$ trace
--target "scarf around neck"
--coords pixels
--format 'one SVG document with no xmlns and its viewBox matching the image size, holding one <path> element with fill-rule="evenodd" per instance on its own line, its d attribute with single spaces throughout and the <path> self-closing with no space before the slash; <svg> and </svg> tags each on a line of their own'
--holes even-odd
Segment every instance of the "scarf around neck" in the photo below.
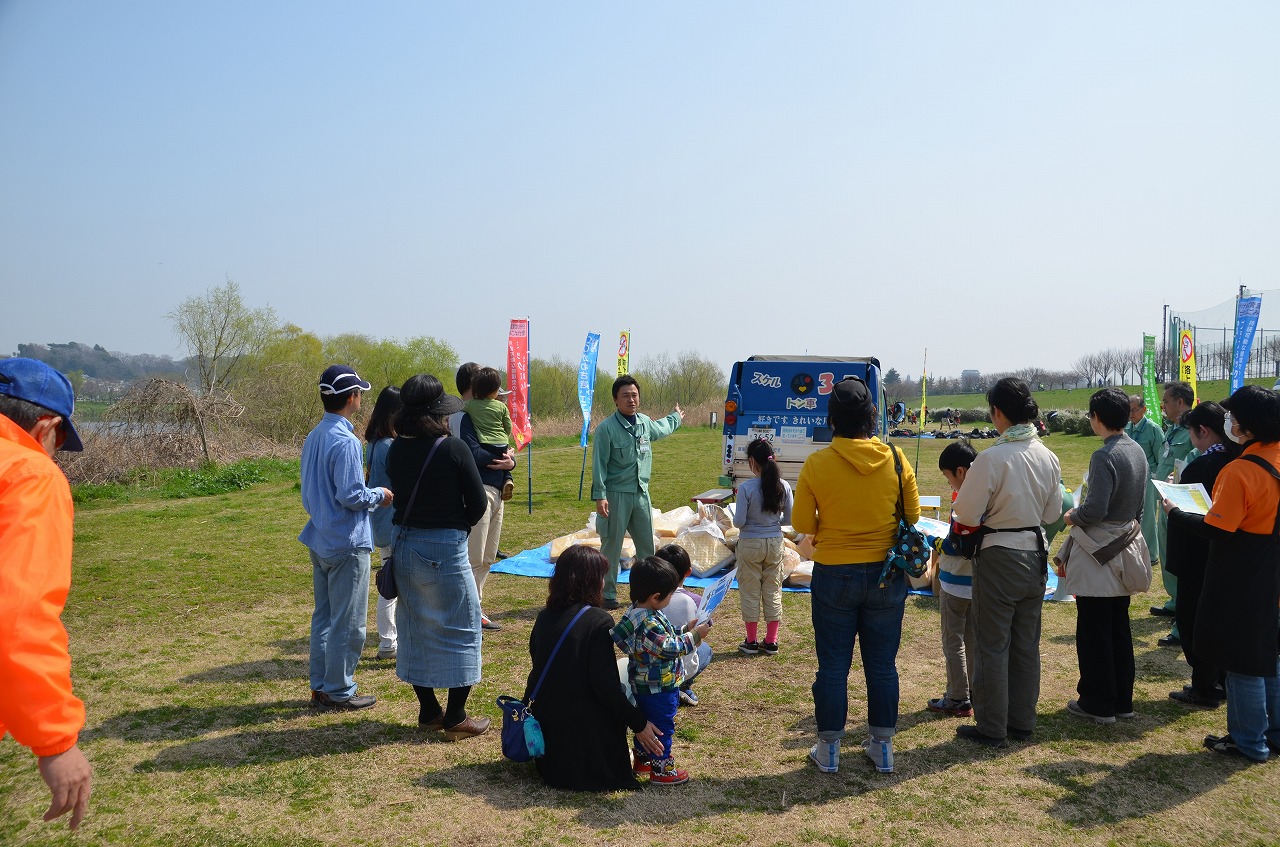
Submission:
<svg viewBox="0 0 1280 847">
<path fill-rule="evenodd" d="M 994 441 L 993 446 L 1004 443 L 1018 442 L 1023 441 L 1030 441 L 1037 438 L 1036 430 L 1033 424 L 1029 422 L 1022 422 L 1024 423 L 1014 424 L 1007 429 Z"/>
</svg>

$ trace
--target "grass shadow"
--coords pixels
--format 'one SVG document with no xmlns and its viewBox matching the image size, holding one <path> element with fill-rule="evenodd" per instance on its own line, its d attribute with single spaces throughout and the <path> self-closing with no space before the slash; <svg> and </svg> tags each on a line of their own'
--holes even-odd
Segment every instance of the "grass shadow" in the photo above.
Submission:
<svg viewBox="0 0 1280 847">
<path fill-rule="evenodd" d="M 124 712 L 82 732 L 81 737 L 85 742 L 101 738 L 113 738 L 134 742 L 151 742 L 190 738 L 231 729 L 269 724 L 292 719 L 308 713 L 309 701 L 299 699 L 242 705 L 192 706 L 163 706 Z"/>
<path fill-rule="evenodd" d="M 182 677 L 180 681 L 185 683 L 204 682 L 222 682 L 307 679 L 309 670 L 309 662 L 301 659 L 266 659 L 233 664 L 205 670 Z"/>
<path fill-rule="evenodd" d="M 284 639 L 278 639 L 273 641 L 267 642 L 269 646 L 274 646 L 280 652 L 287 655 L 298 655 L 305 656 L 309 655 L 310 645 L 310 639 L 308 635 L 307 637 Z"/>
<path fill-rule="evenodd" d="M 1120 765 L 1104 764 L 1075 759 L 1042 763 L 1026 767 L 1023 771 L 1061 789 L 1063 793 L 1047 810 L 1048 814 L 1073 826 L 1087 829 L 1114 824 L 1124 820 L 1140 818 L 1181 805 L 1215 789 L 1236 772 L 1251 767 L 1248 763 L 1223 757 L 1211 767 L 1205 766 L 1206 751 L 1180 753 L 1146 753 Z"/>
<path fill-rule="evenodd" d="M 152 759 L 139 763 L 133 770 L 140 772 L 166 771 L 175 772 L 214 768 L 237 768 L 249 765 L 273 764 L 301 759 L 325 757 L 363 751 L 379 746 L 434 741 L 415 726 L 383 721 L 372 721 L 362 718 L 319 726 L 295 727 L 282 730 L 246 731 L 189 742 L 164 749 Z"/>
<path fill-rule="evenodd" d="M 577 823 L 599 831 L 631 825 L 637 820 L 663 820 L 667 826 L 722 812 L 782 814 L 796 807 L 817 807 L 830 802 L 884 790 L 897 791 L 908 781 L 933 775 L 974 760 L 998 758 L 1017 751 L 1017 745 L 995 750 L 957 739 L 938 744 L 910 749 L 897 753 L 894 774 L 879 774 L 855 743 L 845 742 L 839 773 L 819 773 L 806 759 L 790 770 L 778 773 L 724 778 L 695 774 L 693 781 L 679 789 L 679 802 L 673 802 L 672 788 L 644 786 L 639 790 L 597 794 L 550 789 L 541 782 L 533 765 L 520 765 L 503 761 L 452 767 L 424 774 L 414 781 L 420 788 L 474 796 L 494 808 L 509 810 L 543 807 L 574 810 Z"/>
</svg>

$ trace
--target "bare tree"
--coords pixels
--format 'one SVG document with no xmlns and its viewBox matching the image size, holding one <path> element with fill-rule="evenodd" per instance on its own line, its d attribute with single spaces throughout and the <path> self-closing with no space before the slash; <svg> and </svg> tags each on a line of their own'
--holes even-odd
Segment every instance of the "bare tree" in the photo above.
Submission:
<svg viewBox="0 0 1280 847">
<path fill-rule="evenodd" d="M 238 284 L 229 279 L 223 286 L 210 288 L 204 295 L 187 298 L 166 316 L 174 324 L 174 331 L 187 349 L 197 368 L 197 387 L 203 393 L 229 388 L 245 358 L 262 349 L 276 326 L 276 315 L 270 307 L 250 308 L 243 301 Z"/>
</svg>

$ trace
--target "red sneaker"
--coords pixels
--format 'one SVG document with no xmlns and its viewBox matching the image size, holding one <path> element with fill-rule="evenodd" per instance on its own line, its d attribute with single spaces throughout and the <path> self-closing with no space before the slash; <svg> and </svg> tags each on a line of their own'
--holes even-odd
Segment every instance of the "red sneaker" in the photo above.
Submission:
<svg viewBox="0 0 1280 847">
<path fill-rule="evenodd" d="M 633 773 L 638 776 L 647 776 L 651 774 L 652 770 L 650 758 L 648 754 L 633 752 L 633 756 L 632 760 L 633 766 Z"/>
<path fill-rule="evenodd" d="M 679 785 L 689 781 L 690 776 L 687 770 L 676 768 L 673 758 L 663 760 L 654 760 L 651 765 L 650 782 L 654 784 L 665 785 Z"/>
</svg>

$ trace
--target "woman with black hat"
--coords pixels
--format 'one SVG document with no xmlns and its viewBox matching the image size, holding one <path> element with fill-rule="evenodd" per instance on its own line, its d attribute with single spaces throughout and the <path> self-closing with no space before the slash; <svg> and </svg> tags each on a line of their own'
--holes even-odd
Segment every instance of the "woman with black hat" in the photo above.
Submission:
<svg viewBox="0 0 1280 847">
<path fill-rule="evenodd" d="M 856 377 L 847 377 L 835 385 L 829 399 L 828 416 L 833 435 L 831 446 L 811 455 L 802 468 L 795 493 L 792 521 L 795 530 L 815 538 L 814 567 L 811 585 L 813 621 L 818 668 L 813 690 L 818 739 L 809 755 L 822 773 L 838 772 L 840 748 L 848 712 L 848 679 L 855 641 L 859 641 L 867 689 L 868 735 L 861 748 L 882 774 L 894 771 L 892 742 L 898 718 L 899 686 L 896 658 L 900 643 L 907 585 L 904 573 L 895 568 L 883 585 L 879 579 L 897 527 L 896 506 L 901 489 L 905 519 L 914 524 L 919 518 L 919 500 L 914 472 L 901 453 L 875 437 L 877 409 L 866 382 Z"/>
<path fill-rule="evenodd" d="M 1196 655 L 1226 671 L 1227 735 L 1205 737 L 1204 745 L 1212 751 L 1261 763 L 1280 750 L 1280 668 L 1277 633 L 1280 628 L 1280 396 L 1258 385 L 1242 386 L 1221 404 L 1227 411 L 1223 432 L 1233 441 L 1244 446 L 1243 453 L 1220 471 L 1214 484 L 1210 511 L 1204 516 L 1187 513 L 1163 501 L 1170 522 L 1211 540 L 1202 591 L 1198 604 L 1193 646 Z"/>
<path fill-rule="evenodd" d="M 394 490 L 404 494 L 396 500 L 393 522 L 399 528 L 393 550 L 395 577 L 399 592 L 396 619 L 398 633 L 397 676 L 413 686 L 420 703 L 419 727 L 443 731 L 446 740 L 455 741 L 484 733 L 490 726 L 489 718 L 469 717 L 464 710 L 471 686 L 481 680 L 481 616 L 479 599 L 468 558 L 467 540 L 471 527 L 481 519 L 488 504 L 472 453 L 459 439 L 450 437 L 447 416 L 462 409 L 460 398 L 446 394 L 436 376 L 418 373 L 401 387 L 402 408 L 395 420 L 396 437 L 388 453 L 386 471 Z M 448 688 L 447 703 L 443 708 L 435 696 L 434 688 Z"/>
</svg>

